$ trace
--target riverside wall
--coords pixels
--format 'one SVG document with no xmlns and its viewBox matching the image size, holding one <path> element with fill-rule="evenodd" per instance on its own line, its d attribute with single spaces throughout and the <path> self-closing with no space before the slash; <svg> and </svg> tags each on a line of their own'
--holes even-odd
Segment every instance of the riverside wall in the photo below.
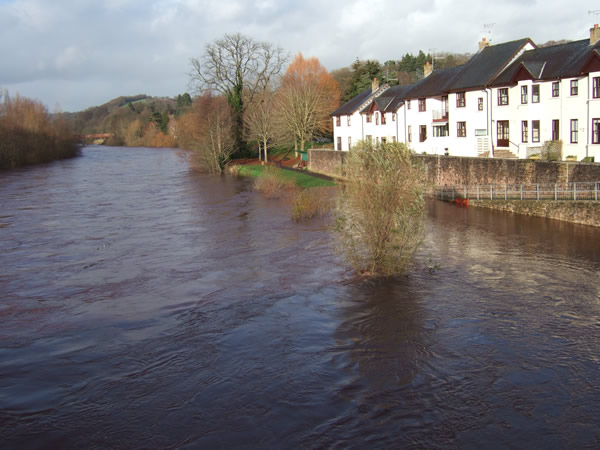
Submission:
<svg viewBox="0 0 600 450">
<path fill-rule="evenodd" d="M 517 184 L 546 184 L 576 182 L 600 182 L 600 163 L 563 162 L 565 161 L 553 162 L 513 159 L 479 158 L 426 155 L 414 155 L 415 160 L 419 161 L 424 165 L 428 181 L 439 186 L 450 185 Z M 331 150 L 309 150 L 308 169 L 314 172 L 343 177 L 346 152 Z"/>
<path fill-rule="evenodd" d="M 424 165 L 428 181 L 439 186 L 501 184 L 548 184 L 572 182 L 600 182 L 600 164 L 572 162 L 551 162 L 527 160 L 480 158 L 469 158 L 427 155 L 414 155 L 415 159 Z M 584 201 L 482 200 L 470 200 L 470 205 L 500 210 L 513 213 L 544 217 L 552 219 L 593 226 L 600 226 L 600 202 Z M 308 170 L 337 177 L 343 177 L 346 153 L 332 150 L 309 150 Z"/>
<path fill-rule="evenodd" d="M 586 225 L 600 227 L 600 202 L 588 201 L 553 201 L 543 200 L 539 201 L 525 200 L 469 200 L 469 206 L 483 207 L 524 215 L 544 217 L 551 219 L 571 222 Z"/>
</svg>

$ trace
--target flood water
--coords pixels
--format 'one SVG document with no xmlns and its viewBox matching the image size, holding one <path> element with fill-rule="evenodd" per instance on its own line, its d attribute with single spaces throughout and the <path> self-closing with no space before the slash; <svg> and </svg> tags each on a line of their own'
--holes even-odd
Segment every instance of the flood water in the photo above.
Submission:
<svg viewBox="0 0 600 450">
<path fill-rule="evenodd" d="M 331 237 L 322 219 L 296 224 L 281 201 L 265 199 L 246 179 L 195 174 L 173 150 L 85 147 L 82 157 L 0 174 L 0 446 L 4 448 L 230 448 L 341 447 L 364 448 L 595 448 L 600 447 L 600 229 L 435 202 L 428 204 L 427 240 L 410 275 L 390 282 L 357 282 L 332 251 Z"/>
</svg>

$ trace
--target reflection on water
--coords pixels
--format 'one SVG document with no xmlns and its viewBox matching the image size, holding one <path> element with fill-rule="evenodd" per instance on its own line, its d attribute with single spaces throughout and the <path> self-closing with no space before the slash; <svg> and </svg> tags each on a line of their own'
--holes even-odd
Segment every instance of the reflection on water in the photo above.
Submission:
<svg viewBox="0 0 600 450">
<path fill-rule="evenodd" d="M 439 202 L 428 203 L 427 240 L 410 275 L 388 282 L 356 282 L 331 251 L 331 238 L 322 220 L 297 224 L 291 220 L 284 204 L 251 191 L 248 180 L 192 174 L 172 150 L 86 147 L 81 158 L 0 174 L 0 319 L 0 438 L 6 448 L 97 447 L 276 447 L 287 446 L 344 447 L 599 447 L 600 355 L 599 229 L 473 208 L 466 210 Z"/>
</svg>

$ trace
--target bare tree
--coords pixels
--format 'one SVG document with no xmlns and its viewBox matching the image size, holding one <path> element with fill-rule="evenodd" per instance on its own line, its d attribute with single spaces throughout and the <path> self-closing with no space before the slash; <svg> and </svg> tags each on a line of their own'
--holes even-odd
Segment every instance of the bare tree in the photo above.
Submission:
<svg viewBox="0 0 600 450">
<path fill-rule="evenodd" d="M 196 168 L 214 173 L 222 172 L 235 149 L 235 143 L 232 131 L 233 124 L 231 110 L 222 96 L 215 97 L 209 94 L 205 95 L 195 100 L 191 111 L 181 117 L 178 122 L 179 136 L 179 142 L 183 148 L 190 151 L 191 159 Z"/>
<path fill-rule="evenodd" d="M 254 101 L 256 95 L 267 87 L 272 78 L 281 72 L 283 66 L 287 60 L 287 56 L 282 49 L 266 42 L 258 42 L 247 36 L 237 33 L 229 34 L 207 45 L 203 57 L 191 59 L 192 71 L 190 75 L 192 85 L 199 91 L 210 91 L 223 95 L 232 109 L 233 117 L 233 126 L 236 151 L 244 153 L 246 146 L 244 127 L 244 114 L 248 105 Z"/>
<path fill-rule="evenodd" d="M 256 139 L 259 150 L 259 161 L 264 153 L 264 161 L 268 163 L 268 149 L 274 145 L 280 134 L 278 126 L 275 93 L 269 90 L 265 90 L 256 97 L 256 101 L 249 107 L 245 117 L 247 128 L 252 139 Z"/>
<path fill-rule="evenodd" d="M 341 93 L 337 82 L 320 63 L 317 58 L 311 58 L 305 59 L 300 52 L 291 63 L 282 79 L 281 87 L 278 92 L 278 104 L 279 116 L 295 141 L 300 143 L 300 150 L 304 150 L 305 143 L 311 140 L 317 133 L 329 131 L 331 127 L 331 121 L 329 115 L 339 104 Z"/>
</svg>

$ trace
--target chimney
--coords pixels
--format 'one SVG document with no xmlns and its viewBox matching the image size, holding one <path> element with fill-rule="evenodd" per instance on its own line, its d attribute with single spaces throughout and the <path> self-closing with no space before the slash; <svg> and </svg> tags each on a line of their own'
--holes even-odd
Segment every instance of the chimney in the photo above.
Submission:
<svg viewBox="0 0 600 450">
<path fill-rule="evenodd" d="M 426 63 L 424 66 L 424 76 L 425 78 L 429 76 L 432 73 L 433 69 L 432 65 L 430 62 L 426 62 Z"/>
<path fill-rule="evenodd" d="M 480 51 L 486 47 L 489 47 L 490 45 L 490 41 L 487 41 L 485 37 L 484 37 L 480 43 L 479 41 L 479 51 Z"/>
<path fill-rule="evenodd" d="M 600 29 L 598 25 L 599 24 L 595 24 L 593 28 L 590 29 L 590 45 L 593 45 L 597 43 L 600 39 Z"/>
<path fill-rule="evenodd" d="M 372 93 L 373 93 L 377 91 L 379 87 L 379 80 L 378 82 L 377 78 L 373 78 L 372 85 Z"/>
</svg>

